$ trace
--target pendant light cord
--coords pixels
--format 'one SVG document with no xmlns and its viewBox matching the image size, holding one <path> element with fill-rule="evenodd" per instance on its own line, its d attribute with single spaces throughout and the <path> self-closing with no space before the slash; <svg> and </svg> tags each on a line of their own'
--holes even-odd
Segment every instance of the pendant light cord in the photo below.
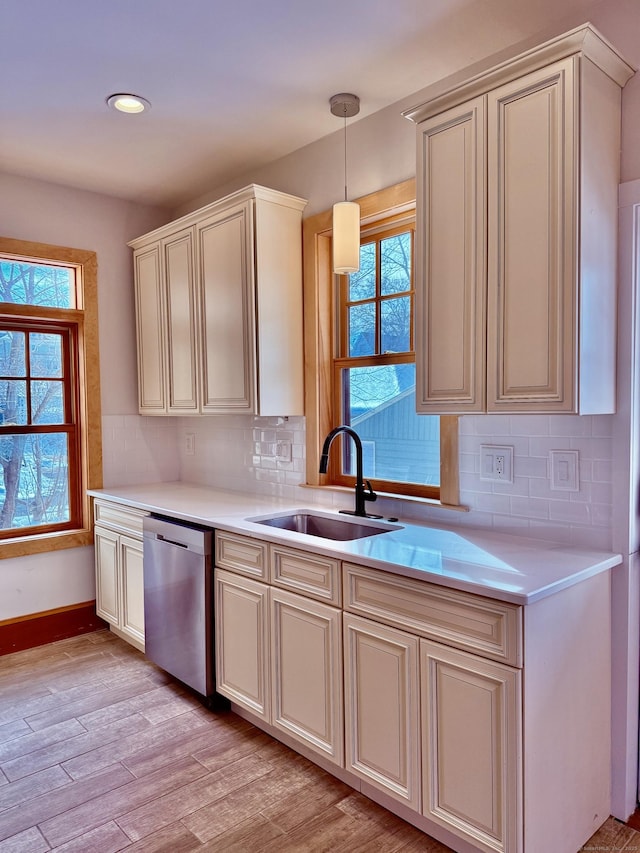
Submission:
<svg viewBox="0 0 640 853">
<path fill-rule="evenodd" d="M 344 194 L 344 198 L 345 202 L 348 200 L 347 195 L 347 121 L 346 108 L 345 106 L 344 123 L 344 173 L 345 181 Z"/>
</svg>

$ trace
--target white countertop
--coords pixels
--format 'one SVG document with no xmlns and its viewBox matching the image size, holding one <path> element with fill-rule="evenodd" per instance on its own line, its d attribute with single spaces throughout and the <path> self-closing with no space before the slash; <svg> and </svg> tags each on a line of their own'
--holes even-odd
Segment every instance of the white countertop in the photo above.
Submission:
<svg viewBox="0 0 640 853">
<path fill-rule="evenodd" d="M 622 562 L 621 554 L 584 549 L 483 530 L 447 527 L 401 521 L 388 532 L 356 540 L 338 541 L 278 529 L 247 520 L 253 517 L 304 509 L 324 514 L 339 515 L 334 511 L 312 505 L 297 505 L 263 496 L 227 492 L 179 482 L 90 490 L 89 494 L 169 517 L 309 550 L 344 560 L 517 604 L 530 604 Z"/>
</svg>

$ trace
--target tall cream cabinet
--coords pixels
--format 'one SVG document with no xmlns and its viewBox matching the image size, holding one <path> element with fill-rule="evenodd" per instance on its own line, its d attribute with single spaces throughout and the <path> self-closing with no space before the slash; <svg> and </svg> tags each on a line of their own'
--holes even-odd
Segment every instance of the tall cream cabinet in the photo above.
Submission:
<svg viewBox="0 0 640 853">
<path fill-rule="evenodd" d="M 96 614 L 108 622 L 112 631 L 143 652 L 145 643 L 144 620 L 143 553 L 143 519 L 148 513 L 128 506 L 124 506 L 100 499 L 94 499 L 94 518 L 96 589 Z"/>
<path fill-rule="evenodd" d="M 145 415 L 184 415 L 246 413 L 260 415 L 302 415 L 303 409 L 301 218 L 305 200 L 254 184 L 128 243 L 134 250 L 135 295 L 138 362 L 139 412 Z"/>
<path fill-rule="evenodd" d="M 450 89 L 404 114 L 417 123 L 417 270 L 416 307 L 417 407 L 423 413 L 526 412 L 612 413 L 615 407 L 616 256 L 621 90 L 634 70 L 588 23 Z"/>
</svg>

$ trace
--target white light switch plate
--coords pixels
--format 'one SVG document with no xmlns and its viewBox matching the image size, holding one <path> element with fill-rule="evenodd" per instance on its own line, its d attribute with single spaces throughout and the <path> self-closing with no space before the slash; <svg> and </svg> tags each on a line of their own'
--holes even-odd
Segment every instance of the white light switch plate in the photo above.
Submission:
<svg viewBox="0 0 640 853">
<path fill-rule="evenodd" d="M 550 488 L 554 490 L 571 491 L 575 492 L 579 491 L 579 452 L 576 450 L 552 450 L 550 453 Z"/>
</svg>

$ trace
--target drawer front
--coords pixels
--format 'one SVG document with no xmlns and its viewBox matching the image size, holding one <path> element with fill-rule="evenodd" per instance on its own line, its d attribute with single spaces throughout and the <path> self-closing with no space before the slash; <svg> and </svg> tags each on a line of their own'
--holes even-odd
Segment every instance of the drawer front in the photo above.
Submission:
<svg viewBox="0 0 640 853">
<path fill-rule="evenodd" d="M 142 538 L 143 532 L 143 520 L 149 513 L 135 508 L 100 500 L 94 498 L 94 520 L 96 524 L 107 526 L 112 529 Z"/>
<path fill-rule="evenodd" d="M 274 545 L 270 545 L 270 555 L 271 583 L 276 586 L 297 592 L 314 599 L 340 606 L 341 600 L 340 571 L 340 562 L 330 558 Z"/>
<path fill-rule="evenodd" d="M 522 667 L 522 607 L 498 601 L 377 570 L 345 563 L 343 567 L 343 596 L 345 609 L 412 632 L 457 648 L 514 666 Z"/>
<path fill-rule="evenodd" d="M 215 539 L 215 565 L 250 577 L 267 580 L 267 544 L 241 535 L 217 531 Z"/>
</svg>

